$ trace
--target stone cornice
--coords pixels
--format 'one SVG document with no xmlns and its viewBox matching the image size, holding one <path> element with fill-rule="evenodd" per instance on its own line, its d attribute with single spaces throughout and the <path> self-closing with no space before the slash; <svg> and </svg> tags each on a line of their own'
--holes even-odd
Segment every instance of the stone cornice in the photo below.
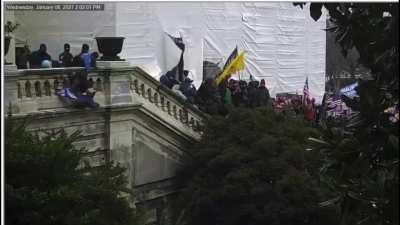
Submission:
<svg viewBox="0 0 400 225">
<path fill-rule="evenodd" d="M 75 116 L 81 114 L 90 113 L 102 116 L 107 113 L 114 113 L 114 114 L 119 112 L 123 113 L 128 112 L 130 116 L 133 116 L 132 112 L 140 112 L 147 116 L 172 132 L 183 138 L 188 141 L 199 140 L 200 134 L 193 132 L 191 136 L 185 131 L 183 127 L 178 127 L 170 122 L 166 119 L 147 109 L 141 104 L 121 104 L 117 105 L 103 106 L 97 109 L 86 109 L 64 108 L 52 109 L 48 110 L 44 110 L 28 113 L 23 113 L 12 115 L 11 118 L 16 119 L 25 119 L 29 120 L 31 119 L 40 120 L 53 118 L 58 117 L 66 117 Z M 11 117 L 7 116 L 4 118 L 8 119 Z"/>
</svg>

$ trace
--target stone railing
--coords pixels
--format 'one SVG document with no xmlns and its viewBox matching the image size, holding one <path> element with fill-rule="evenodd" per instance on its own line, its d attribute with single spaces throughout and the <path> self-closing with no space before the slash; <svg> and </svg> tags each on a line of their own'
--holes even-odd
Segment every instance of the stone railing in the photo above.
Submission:
<svg viewBox="0 0 400 225">
<path fill-rule="evenodd" d="M 193 105 L 186 102 L 169 89 L 161 85 L 159 81 L 149 75 L 138 67 L 127 67 L 123 68 L 101 69 L 92 72 L 105 79 L 104 89 L 104 95 L 95 96 L 95 100 L 101 105 L 115 107 L 129 105 L 143 106 L 140 108 L 146 113 L 155 117 L 160 118 L 181 131 L 190 131 L 191 136 L 198 136 L 200 124 L 205 115 Z"/>
<path fill-rule="evenodd" d="M 100 106 L 100 108 L 119 108 L 127 106 L 141 106 L 139 109 L 178 127 L 182 130 L 189 130 L 193 133 L 198 133 L 198 128 L 205 115 L 194 106 L 187 103 L 169 89 L 160 85 L 160 83 L 141 69 L 136 67 L 123 68 L 101 69 L 88 72 L 88 78 L 93 84 L 93 88 L 97 91 L 94 99 Z M 73 75 L 83 71 L 83 68 L 77 67 L 73 68 L 33 69 L 9 72 L 5 74 L 5 98 L 4 105 L 6 114 L 9 110 L 15 115 L 21 116 L 38 113 L 54 112 L 67 109 L 72 107 L 68 103 L 64 103 L 56 93 L 59 90 L 71 84 Z"/>
<path fill-rule="evenodd" d="M 178 96 L 168 88 L 164 86 L 160 85 L 160 83 L 152 77 L 136 66 L 133 70 L 133 75 L 129 80 L 129 88 L 134 99 L 141 99 L 143 104 L 148 107 L 144 108 L 151 108 L 155 111 L 159 111 L 160 113 L 168 115 L 171 118 L 189 127 L 194 130 L 198 130 L 201 121 L 204 116 L 201 111 L 191 104 L 189 104 L 184 100 Z"/>
<path fill-rule="evenodd" d="M 72 78 L 75 73 L 83 72 L 84 69 L 79 67 L 75 67 L 73 68 L 34 69 L 21 70 L 5 73 L 5 103 L 6 111 L 9 111 L 10 103 L 11 103 L 12 114 L 26 114 L 49 110 L 54 111 L 55 109 L 69 107 L 61 101 L 56 92 L 64 87 L 68 86 L 72 83 Z M 94 83 L 94 87 L 100 96 L 105 94 L 101 93 L 103 89 L 103 79 L 99 76 L 91 73 L 89 79 Z"/>
</svg>

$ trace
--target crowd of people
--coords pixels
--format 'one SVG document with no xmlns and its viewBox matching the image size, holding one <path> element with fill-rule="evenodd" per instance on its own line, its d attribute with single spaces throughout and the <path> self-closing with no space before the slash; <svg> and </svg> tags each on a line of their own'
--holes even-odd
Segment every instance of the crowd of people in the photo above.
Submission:
<svg viewBox="0 0 400 225">
<path fill-rule="evenodd" d="M 47 51 L 47 46 L 44 44 L 40 44 L 39 50 L 32 52 L 30 51 L 28 46 L 16 50 L 16 64 L 18 69 L 35 69 L 40 68 L 63 67 L 85 67 L 86 69 L 90 69 L 96 67 L 96 62 L 99 56 L 97 52 L 90 53 L 89 44 L 83 44 L 81 50 L 81 51 L 78 55 L 74 56 L 70 53 L 70 44 L 65 43 L 63 52 L 59 54 L 58 59 L 53 59 Z"/>
<path fill-rule="evenodd" d="M 203 82 L 197 91 L 193 85 L 191 79 L 187 77 L 187 71 L 185 71 L 185 77 L 184 82 L 179 82 L 173 74 L 167 73 L 160 78 L 161 84 L 171 89 L 175 94 L 206 113 L 214 115 L 226 115 L 232 107 L 245 107 L 252 108 L 266 106 L 272 107 L 276 111 L 294 117 L 303 117 L 306 122 L 317 123 L 322 120 L 323 112 L 323 105 L 317 105 L 314 98 L 310 98 L 303 99 L 303 96 L 295 94 L 283 96 L 278 95 L 274 98 L 271 98 L 269 91 L 266 85 L 266 81 L 262 78 L 260 82 L 255 80 L 250 81 L 230 79 L 226 82 L 218 86 L 215 83 L 213 79 L 208 79 Z"/>
<path fill-rule="evenodd" d="M 307 99 L 303 101 L 300 96 L 293 96 L 289 99 L 278 96 L 271 99 L 265 80 L 258 81 L 252 79 L 248 82 L 241 80 L 230 79 L 217 86 L 213 79 L 208 79 L 203 82 L 198 90 L 194 87 L 193 82 L 189 77 L 189 70 L 183 70 L 183 62 L 182 58 L 180 62 L 177 66 L 160 77 L 160 83 L 164 86 L 170 89 L 177 95 L 189 103 L 194 105 L 204 112 L 211 114 L 215 114 L 226 115 L 231 107 L 249 107 L 272 106 L 275 110 L 279 112 L 292 114 L 296 116 L 303 115 L 305 120 L 313 122 L 318 120 L 319 114 L 319 109 L 315 104 L 315 99 Z M 96 67 L 96 62 L 99 56 L 97 52 L 90 53 L 89 45 L 83 43 L 80 54 L 73 56 L 70 52 L 70 45 L 65 42 L 63 52 L 59 54 L 58 60 L 54 60 L 47 52 L 47 45 L 41 44 L 38 50 L 31 53 L 27 46 L 16 52 L 16 64 L 19 69 L 36 68 L 65 67 L 84 67 L 86 71 L 77 73 L 73 76 L 71 85 L 58 91 L 60 97 L 67 101 L 72 102 L 76 105 L 87 106 L 93 108 L 98 106 L 93 99 L 95 93 L 90 83 L 87 78 L 87 70 Z"/>
<path fill-rule="evenodd" d="M 286 96 L 276 95 L 278 96 L 274 99 L 272 101 L 273 108 L 277 111 L 295 117 L 304 117 L 305 120 L 311 122 L 316 122 L 320 121 L 321 117 L 322 109 L 321 105 L 316 105 L 314 98 L 308 99 L 310 98 L 303 99 L 303 96 L 295 94 L 287 95 Z"/>
<path fill-rule="evenodd" d="M 302 95 L 292 95 L 289 97 L 278 96 L 275 98 L 271 98 L 265 80 L 258 81 L 252 79 L 248 82 L 241 80 L 230 79 L 217 86 L 213 79 L 206 79 L 201 85 L 198 90 L 190 83 L 193 81 L 188 78 L 186 70 L 184 82 L 180 82 L 175 78 L 175 74 L 168 72 L 160 78 L 161 84 L 169 88 L 180 97 L 199 108 L 201 111 L 214 115 L 218 114 L 222 115 L 226 115 L 231 107 L 247 107 L 251 108 L 263 106 L 270 106 L 278 112 L 298 117 L 303 117 L 306 121 L 313 122 L 319 122 L 321 115 L 321 106 L 317 106 L 314 98 L 308 99 L 302 99 Z"/>
<path fill-rule="evenodd" d="M 198 91 L 196 97 L 196 103 L 200 109 L 210 114 L 220 114 L 224 115 L 228 113 L 229 109 L 233 107 L 250 107 L 250 108 L 269 105 L 270 103 L 270 96 L 268 88 L 266 86 L 265 80 L 261 80 L 261 82 L 253 80 L 247 83 L 245 80 L 237 80 L 231 79 L 218 86 L 217 87 L 213 79 L 209 79 L 203 82 Z"/>
<path fill-rule="evenodd" d="M 286 99 L 286 100 L 278 96 L 276 99 L 271 99 L 265 80 L 258 81 L 250 77 L 250 81 L 221 78 L 221 72 L 218 76 L 223 80 L 216 81 L 219 79 L 206 76 L 198 90 L 197 91 L 188 75 L 188 71 L 183 69 L 184 65 L 183 55 L 185 50 L 185 46 L 182 37 L 174 37 L 167 34 L 181 51 L 181 56 L 177 65 L 160 77 L 160 84 L 172 90 L 176 95 L 197 107 L 203 112 L 214 115 L 226 115 L 232 107 L 249 107 L 251 108 L 263 106 L 271 106 L 277 111 L 284 113 L 292 113 L 296 116 L 302 115 L 306 121 L 314 122 L 320 118 L 320 108 L 315 105 L 315 99 L 309 99 L 307 95 L 305 99 L 298 95 L 296 98 Z M 237 55 L 237 47 L 225 63 L 224 71 Z"/>
<path fill-rule="evenodd" d="M 99 55 L 97 52 L 90 53 L 90 49 L 88 44 L 83 44 L 80 53 L 74 57 L 70 52 L 70 44 L 65 43 L 63 52 L 59 54 L 58 60 L 54 60 L 47 52 L 47 47 L 45 44 L 41 44 L 38 50 L 31 53 L 27 45 L 22 48 L 17 48 L 16 53 L 16 64 L 18 69 L 36 69 L 41 68 L 64 67 L 84 67 L 85 70 L 73 73 L 68 84 L 58 90 L 57 93 L 63 101 L 77 107 L 86 107 L 95 108 L 99 105 L 94 101 L 95 91 L 93 88 L 93 83 L 87 77 L 87 70 L 91 69 L 96 67 L 96 62 Z"/>
<path fill-rule="evenodd" d="M 172 90 L 175 94 L 179 96 L 183 99 L 187 101 L 192 104 L 195 104 L 196 89 L 193 84 L 193 80 L 190 79 L 188 75 L 189 75 L 189 71 L 184 69 L 183 73 L 184 77 L 181 82 L 176 79 L 174 74 L 172 69 L 172 71 L 168 71 L 166 74 L 161 76 L 160 79 L 160 83 L 166 87 Z"/>
</svg>

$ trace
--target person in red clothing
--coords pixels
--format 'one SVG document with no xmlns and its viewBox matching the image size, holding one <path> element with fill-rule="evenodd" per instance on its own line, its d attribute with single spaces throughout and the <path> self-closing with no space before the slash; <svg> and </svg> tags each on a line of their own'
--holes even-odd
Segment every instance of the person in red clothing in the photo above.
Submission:
<svg viewBox="0 0 400 225">
<path fill-rule="evenodd" d="M 304 110 L 304 116 L 305 120 L 311 122 L 315 121 L 315 100 L 314 98 L 311 100 L 307 99 L 306 102 L 306 104 Z"/>
</svg>

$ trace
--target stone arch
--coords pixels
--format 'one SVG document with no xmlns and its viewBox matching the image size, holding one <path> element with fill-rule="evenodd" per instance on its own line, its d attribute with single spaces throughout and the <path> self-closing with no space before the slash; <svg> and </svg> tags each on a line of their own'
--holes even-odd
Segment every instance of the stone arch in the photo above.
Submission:
<svg viewBox="0 0 400 225">
<path fill-rule="evenodd" d="M 177 108 L 175 104 L 172 108 L 172 112 L 175 119 L 176 118 L 178 117 L 177 111 Z"/>
<path fill-rule="evenodd" d="M 36 97 L 40 97 L 42 96 L 41 83 L 38 81 L 37 80 L 34 84 L 35 91 L 35 95 Z"/>
<path fill-rule="evenodd" d="M 25 91 L 26 97 L 32 97 L 31 88 L 31 84 L 29 80 L 25 82 Z"/>
<path fill-rule="evenodd" d="M 199 131 L 200 129 L 200 125 L 199 121 L 195 121 L 194 131 L 195 129 L 195 131 Z"/>
<path fill-rule="evenodd" d="M 58 79 L 56 79 L 58 78 L 54 79 L 53 84 L 53 89 L 58 89 L 59 83 Z"/>
<path fill-rule="evenodd" d="M 145 99 L 145 86 L 146 85 L 142 84 L 140 86 L 140 93 Z"/>
<path fill-rule="evenodd" d="M 169 101 L 167 101 L 166 105 L 168 114 L 172 115 L 171 114 L 171 106 Z"/>
<path fill-rule="evenodd" d="M 179 114 L 178 112 L 178 117 L 182 123 L 183 121 L 183 113 L 182 109 L 180 109 L 178 110 Z"/>
<path fill-rule="evenodd" d="M 165 111 L 165 97 L 164 96 L 160 96 L 160 104 L 163 111 Z"/>
<path fill-rule="evenodd" d="M 188 123 L 189 121 L 189 113 L 187 109 L 185 107 L 183 110 L 183 117 L 182 122 L 184 123 Z"/>
<path fill-rule="evenodd" d="M 152 90 L 153 89 L 149 88 L 147 90 L 147 97 L 150 102 L 153 102 Z"/>
<path fill-rule="evenodd" d="M 17 82 L 17 92 L 18 90 L 17 94 L 17 98 L 22 98 L 22 90 L 20 82 Z"/>
<path fill-rule="evenodd" d="M 159 97 L 158 93 L 154 93 L 153 98 L 153 102 L 158 106 L 159 101 L 158 97 Z"/>
<path fill-rule="evenodd" d="M 135 79 L 133 82 L 134 90 L 135 92 L 139 94 L 138 82 L 139 81 Z"/>
<path fill-rule="evenodd" d="M 91 76 L 88 80 L 89 87 L 94 87 L 94 83 L 95 84 L 92 77 Z"/>
<path fill-rule="evenodd" d="M 101 79 L 99 78 L 97 78 L 96 81 L 95 86 L 95 90 L 101 92 L 99 91 L 103 91 L 103 84 Z"/>
<path fill-rule="evenodd" d="M 51 86 L 49 81 L 47 79 L 44 83 L 44 92 L 45 96 L 51 96 Z"/>
</svg>

